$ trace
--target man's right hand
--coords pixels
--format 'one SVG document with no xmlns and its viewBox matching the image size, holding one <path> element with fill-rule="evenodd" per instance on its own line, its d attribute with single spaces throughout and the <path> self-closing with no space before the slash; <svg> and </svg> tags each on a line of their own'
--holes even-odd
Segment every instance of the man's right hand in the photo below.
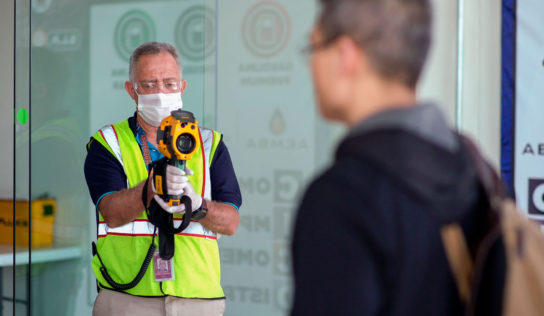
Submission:
<svg viewBox="0 0 544 316">
<path fill-rule="evenodd" d="M 167 165 L 166 170 L 166 190 L 165 194 L 175 196 L 183 194 L 184 183 L 188 182 L 188 178 L 186 176 L 186 172 L 179 168 L 171 165 Z"/>
</svg>

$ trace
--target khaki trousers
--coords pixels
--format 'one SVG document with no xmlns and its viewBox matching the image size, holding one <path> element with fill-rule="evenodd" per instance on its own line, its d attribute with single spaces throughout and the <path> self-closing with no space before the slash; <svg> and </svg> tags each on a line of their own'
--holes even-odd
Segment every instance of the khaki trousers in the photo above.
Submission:
<svg viewBox="0 0 544 316">
<path fill-rule="evenodd" d="M 204 299 L 186 299 L 169 296 L 165 297 L 141 297 L 108 290 L 101 289 L 95 301 L 93 309 L 93 316 L 152 316 L 156 315 L 167 316 L 223 316 L 225 309 L 225 299 L 208 300 Z"/>
</svg>

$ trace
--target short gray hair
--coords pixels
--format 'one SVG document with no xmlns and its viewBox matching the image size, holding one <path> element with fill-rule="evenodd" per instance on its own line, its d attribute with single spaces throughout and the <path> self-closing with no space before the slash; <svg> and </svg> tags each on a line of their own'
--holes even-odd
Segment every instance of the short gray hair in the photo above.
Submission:
<svg viewBox="0 0 544 316">
<path fill-rule="evenodd" d="M 158 42 L 148 42 L 141 45 L 134 50 L 130 57 L 129 70 L 129 77 L 130 81 L 134 81 L 134 75 L 136 64 L 141 56 L 146 55 L 153 55 L 158 54 L 162 52 L 168 52 L 173 56 L 176 61 L 180 71 L 180 76 L 182 73 L 182 68 L 180 63 L 179 58 L 178 50 L 172 45 L 168 43 Z"/>
<path fill-rule="evenodd" d="M 321 6 L 321 11 L 317 26 L 323 32 L 325 44 L 330 44 L 340 36 L 346 35 L 353 39 L 365 52 L 376 71 L 384 78 L 396 80 L 411 88 L 415 88 L 418 81 L 430 47 L 431 41 L 432 8 L 429 0 L 320 0 Z"/>
</svg>

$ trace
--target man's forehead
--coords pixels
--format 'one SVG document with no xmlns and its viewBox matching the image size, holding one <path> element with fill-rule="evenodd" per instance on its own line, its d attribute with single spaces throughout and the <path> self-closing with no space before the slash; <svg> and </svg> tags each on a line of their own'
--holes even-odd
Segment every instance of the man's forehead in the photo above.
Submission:
<svg viewBox="0 0 544 316">
<path fill-rule="evenodd" d="M 149 54 L 140 56 L 140 57 L 136 63 L 135 68 L 137 76 L 142 75 L 159 75 L 169 77 L 180 77 L 180 68 L 177 62 L 173 56 L 167 52 L 162 52 L 157 54 Z"/>
<path fill-rule="evenodd" d="M 175 58 L 170 53 L 166 52 L 159 52 L 161 53 L 153 54 L 146 54 L 139 57 L 136 63 L 137 66 L 144 66 L 147 64 L 153 65 L 166 63 L 167 64 L 168 64 L 171 68 L 172 64 L 177 66 L 177 62 Z"/>
</svg>

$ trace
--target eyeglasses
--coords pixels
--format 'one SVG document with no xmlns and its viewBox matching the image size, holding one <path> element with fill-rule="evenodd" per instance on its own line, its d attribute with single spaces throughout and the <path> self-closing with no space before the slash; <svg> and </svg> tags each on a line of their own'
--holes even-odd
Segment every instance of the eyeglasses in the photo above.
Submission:
<svg viewBox="0 0 544 316">
<path fill-rule="evenodd" d="M 159 92 L 161 87 L 168 93 L 175 93 L 181 91 L 181 82 L 176 80 L 166 80 L 161 83 L 154 81 L 145 81 L 137 83 L 135 82 L 133 83 L 135 91 L 139 94 L 148 94 L 155 93 Z"/>
<path fill-rule="evenodd" d="M 318 51 L 327 47 L 330 43 L 326 42 L 321 42 L 317 43 L 310 43 L 305 46 L 301 51 L 302 55 L 309 58 L 311 56 L 317 51 Z"/>
<path fill-rule="evenodd" d="M 309 42 L 301 51 L 302 55 L 306 57 L 306 58 L 310 58 L 315 52 L 326 48 L 330 45 L 338 38 L 339 34 L 337 35 L 331 36 L 331 37 L 325 40 L 315 43 Z"/>
</svg>

